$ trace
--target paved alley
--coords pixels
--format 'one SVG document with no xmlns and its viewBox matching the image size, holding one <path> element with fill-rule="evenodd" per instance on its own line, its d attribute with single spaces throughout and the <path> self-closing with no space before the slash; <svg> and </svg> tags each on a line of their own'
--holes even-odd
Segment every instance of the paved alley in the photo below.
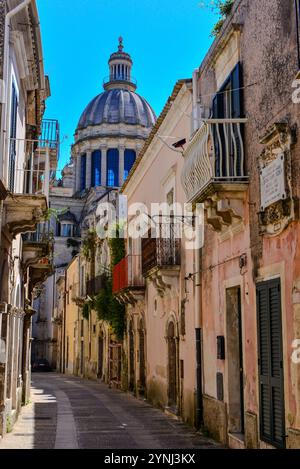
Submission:
<svg viewBox="0 0 300 469">
<path fill-rule="evenodd" d="M 33 374 L 31 403 L 23 409 L 19 419 L 14 428 L 12 433 L 8 434 L 0 444 L 0 449 L 139 449 L 154 449 L 216 448 L 216 444 L 182 423 L 167 416 L 162 411 L 153 408 L 145 401 L 136 399 L 132 396 L 117 390 L 110 389 L 104 384 L 51 373 Z"/>
</svg>

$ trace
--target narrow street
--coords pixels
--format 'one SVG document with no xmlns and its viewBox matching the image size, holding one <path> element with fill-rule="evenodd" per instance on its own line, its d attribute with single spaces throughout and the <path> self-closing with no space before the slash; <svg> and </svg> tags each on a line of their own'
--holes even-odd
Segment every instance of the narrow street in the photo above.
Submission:
<svg viewBox="0 0 300 469">
<path fill-rule="evenodd" d="M 218 447 L 213 441 L 204 437 L 182 423 L 167 416 L 161 410 L 152 408 L 146 401 L 136 399 L 132 396 L 117 390 L 110 389 L 104 384 L 50 373 L 48 374 L 33 374 L 31 401 L 29 405 L 23 408 L 19 419 L 11 433 L 7 435 L 0 444 L 0 449 L 146 449 L 166 449 L 205 448 L 210 449 Z"/>
</svg>

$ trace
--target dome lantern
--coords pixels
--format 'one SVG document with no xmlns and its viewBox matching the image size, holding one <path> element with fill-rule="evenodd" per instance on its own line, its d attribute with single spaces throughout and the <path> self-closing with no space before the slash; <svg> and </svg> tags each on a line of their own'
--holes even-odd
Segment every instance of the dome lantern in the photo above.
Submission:
<svg viewBox="0 0 300 469">
<path fill-rule="evenodd" d="M 131 71 L 133 63 L 130 55 L 124 51 L 123 39 L 120 35 L 119 40 L 118 51 L 111 54 L 110 58 L 108 62 L 109 66 L 109 76 L 104 81 L 104 89 L 107 90 L 119 88 L 123 88 L 131 91 L 135 91 L 137 87 L 135 80 L 131 77 Z"/>
</svg>

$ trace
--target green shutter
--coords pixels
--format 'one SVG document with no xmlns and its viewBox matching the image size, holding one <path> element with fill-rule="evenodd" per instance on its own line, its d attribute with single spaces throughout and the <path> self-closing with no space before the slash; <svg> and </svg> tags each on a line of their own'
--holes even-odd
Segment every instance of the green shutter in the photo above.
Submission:
<svg viewBox="0 0 300 469">
<path fill-rule="evenodd" d="M 261 439 L 277 447 L 282 448 L 285 446 L 285 428 L 284 405 L 283 357 L 282 340 L 281 306 L 280 279 L 270 281 L 261 283 L 257 285 L 257 304 L 258 324 L 259 368 L 260 406 L 260 421 Z"/>
</svg>

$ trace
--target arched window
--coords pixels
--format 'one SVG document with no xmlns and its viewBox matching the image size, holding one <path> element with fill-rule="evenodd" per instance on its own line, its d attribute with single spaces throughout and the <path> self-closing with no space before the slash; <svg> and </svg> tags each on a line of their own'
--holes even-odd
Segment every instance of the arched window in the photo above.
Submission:
<svg viewBox="0 0 300 469">
<path fill-rule="evenodd" d="M 81 158 L 80 171 L 81 171 L 80 176 L 80 190 L 83 191 L 86 187 L 86 154 L 82 155 L 81 154 Z"/>
<path fill-rule="evenodd" d="M 112 187 L 118 187 L 119 183 L 119 153 L 118 149 L 109 149 L 107 152 L 107 186 Z"/>
<path fill-rule="evenodd" d="M 131 169 L 135 161 L 136 157 L 136 152 L 133 150 L 127 149 L 125 150 L 124 159 L 124 181 L 126 180 Z"/>
<path fill-rule="evenodd" d="M 101 152 L 102 151 L 98 150 L 92 153 L 92 172 L 91 183 L 92 187 L 99 186 L 101 185 Z"/>
</svg>

